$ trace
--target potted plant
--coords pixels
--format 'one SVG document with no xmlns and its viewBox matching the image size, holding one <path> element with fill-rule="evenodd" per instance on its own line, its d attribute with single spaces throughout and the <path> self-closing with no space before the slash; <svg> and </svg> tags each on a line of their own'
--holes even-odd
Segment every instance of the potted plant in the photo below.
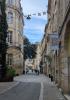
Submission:
<svg viewBox="0 0 70 100">
<path fill-rule="evenodd" d="M 7 66 L 6 73 L 6 81 L 13 81 L 13 79 L 16 74 L 16 73 L 15 69 L 9 66 L 8 68 Z"/>
</svg>

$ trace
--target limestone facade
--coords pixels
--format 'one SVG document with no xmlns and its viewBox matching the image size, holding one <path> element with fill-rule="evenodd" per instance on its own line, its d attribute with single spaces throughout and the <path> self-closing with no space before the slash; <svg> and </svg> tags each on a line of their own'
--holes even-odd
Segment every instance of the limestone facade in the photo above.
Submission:
<svg viewBox="0 0 70 100">
<path fill-rule="evenodd" d="M 41 55 L 41 43 L 38 43 L 37 46 L 37 48 L 35 60 L 35 68 L 37 68 L 40 72 L 40 67 Z"/>
<path fill-rule="evenodd" d="M 53 61 L 52 59 L 52 64 L 54 61 L 55 66 L 54 64 L 55 67 L 52 69 L 54 69 L 54 73 L 56 74 L 53 74 L 54 80 L 58 83 L 59 87 L 61 87 L 62 88 L 64 92 L 69 93 L 70 91 L 70 0 L 49 0 L 48 3 L 48 23 L 49 23 L 48 25 L 50 30 L 50 33 L 54 33 L 54 32 L 58 33 L 59 39 L 59 49 L 56 51 L 55 52 L 53 56 L 52 57 Z M 46 33 L 48 33 L 48 28 L 47 31 Z M 58 81 L 57 79 L 58 77 Z M 49 25 L 50 24 L 50 27 Z"/>
<path fill-rule="evenodd" d="M 70 0 L 63 0 L 65 1 L 62 0 L 62 5 L 60 5 L 60 9 L 61 7 L 60 11 L 60 15 L 63 15 L 59 17 L 61 17 L 60 21 L 62 19 L 61 23 L 60 24 L 59 37 L 60 37 L 59 40 L 60 40 L 59 43 L 59 56 L 60 62 L 59 62 L 61 70 L 60 71 L 60 78 L 61 76 L 60 80 L 60 84 L 64 92 L 69 93 L 70 91 Z M 62 8 L 62 13 L 61 11 Z"/>
<path fill-rule="evenodd" d="M 41 69 L 44 74 L 46 74 L 46 69 L 47 71 L 46 66 L 45 59 L 46 49 L 47 43 L 46 39 L 46 35 L 45 32 L 42 40 L 41 43 Z"/>
<path fill-rule="evenodd" d="M 7 19 L 8 27 L 7 42 L 8 46 L 7 53 L 7 62 L 8 66 L 9 66 L 13 67 L 16 71 L 16 74 L 22 74 L 23 70 L 23 25 L 24 27 L 23 15 L 20 1 L 22 0 L 6 0 L 6 9 Z"/>
</svg>

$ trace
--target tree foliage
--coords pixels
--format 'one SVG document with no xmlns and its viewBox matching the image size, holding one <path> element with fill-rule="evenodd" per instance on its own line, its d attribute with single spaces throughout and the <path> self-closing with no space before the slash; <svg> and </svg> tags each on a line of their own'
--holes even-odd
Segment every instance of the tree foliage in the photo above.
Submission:
<svg viewBox="0 0 70 100">
<path fill-rule="evenodd" d="M 36 54 L 37 45 L 35 44 L 31 44 L 30 47 L 30 56 L 31 58 L 35 58 Z"/>
<path fill-rule="evenodd" d="M 0 22 L 0 68 L 1 66 L 0 70 L 1 74 L 0 72 L 0 78 L 5 76 L 6 68 L 6 52 L 7 48 L 6 41 L 7 33 L 7 29 L 8 25 L 7 27 L 6 15 L 5 10 L 6 10 L 5 5 L 6 0 L 1 0 L 0 3 L 1 7 L 1 11 Z"/>
<path fill-rule="evenodd" d="M 29 47 L 30 43 L 28 38 L 26 37 L 24 37 L 24 59 L 27 59 L 28 55 Z"/>
<path fill-rule="evenodd" d="M 28 38 L 26 36 L 24 39 L 24 59 L 30 58 L 32 58 L 30 59 L 35 58 L 36 52 L 36 48 L 37 48 L 36 44 L 32 44 L 30 43 Z"/>
</svg>

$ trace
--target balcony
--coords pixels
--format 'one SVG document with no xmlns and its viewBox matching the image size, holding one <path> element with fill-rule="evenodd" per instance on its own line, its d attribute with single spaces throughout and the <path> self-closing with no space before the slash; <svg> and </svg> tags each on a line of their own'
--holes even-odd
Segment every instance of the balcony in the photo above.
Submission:
<svg viewBox="0 0 70 100">
<path fill-rule="evenodd" d="M 22 51 L 22 47 L 21 44 L 17 43 L 18 42 L 12 43 L 7 42 L 8 46 L 8 48 L 12 48 L 19 49 L 21 51 Z"/>
</svg>

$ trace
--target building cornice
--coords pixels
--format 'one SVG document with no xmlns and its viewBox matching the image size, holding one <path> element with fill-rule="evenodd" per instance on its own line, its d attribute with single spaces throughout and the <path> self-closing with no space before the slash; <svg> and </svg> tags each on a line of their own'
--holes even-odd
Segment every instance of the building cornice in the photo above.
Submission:
<svg viewBox="0 0 70 100">
<path fill-rule="evenodd" d="M 13 6 L 6 4 L 6 8 L 10 8 L 16 11 L 20 14 L 20 17 L 21 15 L 23 19 L 23 15 L 22 10 L 21 10 L 15 6 L 11 5 Z"/>
</svg>

